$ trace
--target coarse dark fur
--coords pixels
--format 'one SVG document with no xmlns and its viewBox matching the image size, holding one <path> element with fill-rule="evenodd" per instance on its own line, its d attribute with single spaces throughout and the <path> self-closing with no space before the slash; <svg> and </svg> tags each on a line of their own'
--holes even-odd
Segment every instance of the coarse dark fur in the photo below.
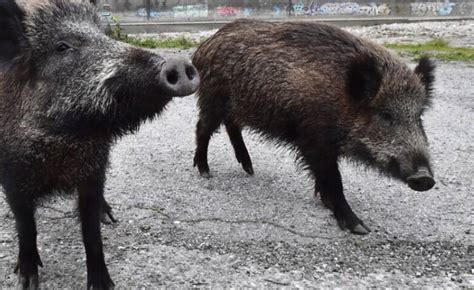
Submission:
<svg viewBox="0 0 474 290">
<path fill-rule="evenodd" d="M 115 140 L 125 134 L 136 131 L 140 124 L 157 116 L 174 95 L 188 95 L 197 88 L 196 81 L 182 81 L 185 90 L 173 83 L 171 90 L 166 78 L 167 69 L 172 69 L 176 78 L 176 68 L 186 67 L 188 72 L 194 71 L 190 61 L 164 59 L 157 55 L 110 39 L 101 31 L 95 9 L 89 4 L 75 4 L 65 0 L 52 0 L 37 8 L 31 15 L 27 15 L 11 0 L 0 0 L 0 22 L 2 26 L 0 33 L 0 165 L 0 183 L 3 187 L 9 204 L 14 214 L 19 238 L 19 254 L 16 269 L 19 275 L 19 286 L 23 288 L 38 288 L 38 266 L 42 266 L 36 243 L 35 208 L 39 199 L 54 193 L 79 193 L 79 211 L 87 259 L 88 287 L 106 289 L 113 286 L 104 259 L 100 229 L 100 216 L 102 212 L 111 213 L 103 195 L 110 149 Z"/>
<path fill-rule="evenodd" d="M 198 91 L 200 116 L 196 132 L 197 147 L 194 160 L 202 176 L 210 177 L 207 159 L 207 150 L 211 135 L 223 123 L 227 130 L 238 161 L 249 174 L 253 174 L 252 163 L 241 134 L 242 128 L 247 127 L 281 144 L 285 144 L 296 150 L 299 157 L 311 172 L 316 181 L 315 192 L 320 194 L 325 205 L 332 209 L 340 226 L 360 234 L 366 234 L 369 230 L 353 212 L 344 197 L 338 161 L 344 157 L 366 164 L 407 183 L 416 190 L 428 190 L 434 183 L 429 162 L 428 145 L 420 116 L 430 104 L 434 66 L 429 59 L 423 57 L 413 72 L 400 59 L 382 47 L 330 25 L 298 22 L 274 23 L 250 20 L 238 20 L 225 26 L 200 46 L 194 54 L 193 61 L 201 76 L 201 85 Z"/>
</svg>

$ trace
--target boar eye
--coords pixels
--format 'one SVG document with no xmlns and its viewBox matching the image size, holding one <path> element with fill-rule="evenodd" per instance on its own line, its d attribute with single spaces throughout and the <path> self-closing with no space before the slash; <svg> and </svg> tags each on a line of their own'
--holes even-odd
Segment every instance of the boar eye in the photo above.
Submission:
<svg viewBox="0 0 474 290">
<path fill-rule="evenodd" d="M 61 41 L 56 44 L 55 49 L 58 52 L 64 52 L 72 48 L 72 46 L 66 42 L 65 41 Z"/>
<path fill-rule="evenodd" d="M 383 120 L 387 122 L 391 125 L 395 124 L 394 123 L 394 119 L 392 114 L 387 110 L 382 110 L 378 112 L 379 117 Z"/>
</svg>

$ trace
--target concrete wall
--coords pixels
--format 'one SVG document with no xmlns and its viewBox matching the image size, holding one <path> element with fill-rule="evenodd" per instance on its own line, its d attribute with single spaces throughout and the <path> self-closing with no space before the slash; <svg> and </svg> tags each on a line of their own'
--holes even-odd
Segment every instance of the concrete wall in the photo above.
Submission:
<svg viewBox="0 0 474 290">
<path fill-rule="evenodd" d="M 152 22 L 171 21 L 201 21 L 206 20 L 217 21 L 243 17 L 247 17 L 267 19 L 277 19 L 294 18 L 298 19 L 311 18 L 371 17 L 397 16 L 430 17 L 463 16 L 474 16 L 474 0 L 413 1 L 403 0 L 301 0 L 98 0 L 103 17 L 117 16 L 121 22 L 139 22 L 148 21 Z"/>
</svg>

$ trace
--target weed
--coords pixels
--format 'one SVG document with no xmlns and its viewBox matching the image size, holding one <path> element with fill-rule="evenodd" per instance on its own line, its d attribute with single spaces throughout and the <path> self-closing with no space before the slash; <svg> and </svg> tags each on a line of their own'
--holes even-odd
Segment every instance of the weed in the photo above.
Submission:
<svg viewBox="0 0 474 290">
<path fill-rule="evenodd" d="M 391 43 L 385 44 L 386 47 L 394 50 L 401 54 L 407 54 L 413 58 L 418 59 L 422 56 L 426 55 L 435 58 L 443 60 L 452 61 L 464 61 L 469 62 L 474 61 L 474 48 L 464 47 L 454 47 L 449 44 L 446 40 L 440 39 L 434 39 L 424 43 Z"/>
</svg>

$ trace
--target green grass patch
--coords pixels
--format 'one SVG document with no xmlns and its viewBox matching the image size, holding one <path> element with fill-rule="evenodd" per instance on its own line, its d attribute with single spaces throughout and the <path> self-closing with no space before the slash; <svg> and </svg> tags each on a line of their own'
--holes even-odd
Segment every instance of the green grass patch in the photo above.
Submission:
<svg viewBox="0 0 474 290">
<path fill-rule="evenodd" d="M 157 39 L 153 38 L 143 38 L 141 39 L 128 36 L 119 40 L 133 45 L 141 47 L 154 49 L 157 48 L 183 49 L 187 49 L 198 46 L 202 42 L 187 38 L 182 36 L 174 38 Z"/>
<path fill-rule="evenodd" d="M 407 54 L 413 58 L 418 59 L 424 55 L 443 60 L 452 61 L 459 61 L 474 62 L 474 48 L 462 47 L 455 47 L 451 46 L 448 42 L 442 39 L 434 39 L 424 43 L 389 43 L 385 44 L 385 47 L 392 49 L 396 51 L 400 54 Z"/>
<path fill-rule="evenodd" d="M 130 36 L 124 33 L 119 21 L 115 16 L 112 20 L 113 25 L 110 23 L 108 23 L 105 31 L 107 35 L 116 40 L 131 44 L 132 45 L 140 47 L 153 49 L 158 48 L 183 49 L 188 49 L 197 46 L 205 40 L 205 38 L 200 39 L 199 41 L 188 38 L 183 36 L 172 38 L 166 38 L 160 39 L 148 37 L 149 38 L 138 38 Z"/>
</svg>

